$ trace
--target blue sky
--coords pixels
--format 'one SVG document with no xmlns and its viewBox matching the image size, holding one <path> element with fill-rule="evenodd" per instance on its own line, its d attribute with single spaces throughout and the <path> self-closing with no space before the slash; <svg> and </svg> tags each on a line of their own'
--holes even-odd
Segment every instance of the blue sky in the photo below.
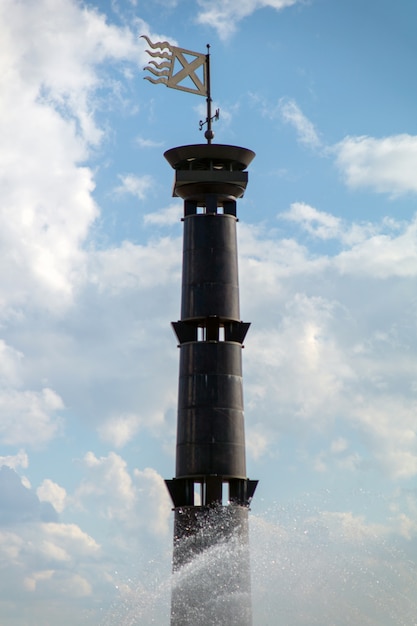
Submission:
<svg viewBox="0 0 417 626">
<path fill-rule="evenodd" d="M 0 564 L 0 622 L 14 626 L 168 623 L 172 512 L 163 480 L 174 475 L 178 352 L 170 324 L 180 316 L 181 202 L 171 197 L 173 174 L 162 153 L 177 145 L 203 142 L 197 123 L 204 115 L 205 99 L 143 81 L 147 57 L 141 33 L 201 53 L 211 44 L 213 106 L 221 108 L 214 141 L 248 147 L 258 154 L 249 169 L 249 187 L 238 208 L 242 319 L 253 322 L 244 349 L 244 380 L 249 477 L 260 481 L 250 514 L 255 626 L 273 624 L 401 625 L 415 621 L 417 534 L 416 340 L 417 326 L 417 137 L 415 68 L 417 7 L 414 1 L 303 0 L 186 0 L 79 2 L 72 0 L 3 0 L 0 9 L 0 243 L 2 251 L 0 286 Z"/>
</svg>

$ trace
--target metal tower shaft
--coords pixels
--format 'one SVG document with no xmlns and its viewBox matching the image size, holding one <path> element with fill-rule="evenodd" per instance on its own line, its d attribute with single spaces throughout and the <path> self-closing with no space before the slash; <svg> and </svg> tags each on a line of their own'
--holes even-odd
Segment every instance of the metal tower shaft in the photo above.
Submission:
<svg viewBox="0 0 417 626">
<path fill-rule="evenodd" d="M 174 542 L 174 573 L 189 564 L 196 555 L 222 544 L 239 545 L 239 560 L 216 569 L 203 585 L 201 577 L 198 591 L 188 583 L 173 589 L 171 625 L 251 624 L 247 517 L 249 504 L 258 482 L 247 479 L 246 471 L 242 376 L 242 344 L 250 324 L 240 321 L 236 225 L 236 200 L 244 195 L 248 178 L 246 168 L 255 156 L 252 151 L 234 146 L 206 144 L 177 147 L 167 151 L 164 156 L 175 170 L 174 195 L 184 199 L 184 228 L 181 319 L 173 324 L 179 342 L 180 354 L 176 462 L 175 478 L 166 482 L 173 501 L 175 513 Z M 214 608 L 213 595 L 224 600 Z M 242 601 L 229 603 L 238 593 Z"/>
</svg>

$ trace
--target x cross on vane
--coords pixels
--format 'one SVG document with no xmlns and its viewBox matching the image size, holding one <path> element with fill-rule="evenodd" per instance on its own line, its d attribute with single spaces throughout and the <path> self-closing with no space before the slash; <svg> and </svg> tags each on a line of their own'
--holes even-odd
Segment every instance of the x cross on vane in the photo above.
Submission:
<svg viewBox="0 0 417 626">
<path fill-rule="evenodd" d="M 173 47 L 172 50 L 173 56 L 170 70 L 170 74 L 167 81 L 167 86 L 170 87 L 205 96 L 207 95 L 207 86 L 205 85 L 206 61 L 206 55 L 193 52 L 183 49 Z M 195 89 L 178 84 L 187 77 L 190 78 L 196 87 Z M 195 73 L 196 71 L 203 64 L 204 72 L 204 84 Z M 173 74 L 175 62 L 176 58 L 183 67 L 179 71 Z M 183 54 L 191 55 L 195 57 L 193 61 L 188 61 Z"/>
</svg>

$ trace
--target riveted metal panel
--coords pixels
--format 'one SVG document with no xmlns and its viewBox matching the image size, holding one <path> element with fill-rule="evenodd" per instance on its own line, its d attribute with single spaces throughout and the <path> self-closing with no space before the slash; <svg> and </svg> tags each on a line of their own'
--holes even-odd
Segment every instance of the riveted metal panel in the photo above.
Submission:
<svg viewBox="0 0 417 626">
<path fill-rule="evenodd" d="M 245 449 L 244 444 L 214 442 L 205 444 L 190 443 L 177 445 L 177 462 L 176 473 L 178 478 L 185 476 L 191 476 L 201 474 L 204 470 L 205 474 L 218 472 L 225 477 L 229 477 L 244 478 L 246 474 L 246 467 L 244 459 Z"/>
<path fill-rule="evenodd" d="M 181 320 L 206 317 L 214 315 L 219 317 L 238 321 L 240 319 L 236 227 L 236 217 L 226 214 L 197 214 L 187 216 L 184 221 L 183 267 Z"/>
<path fill-rule="evenodd" d="M 181 349 L 178 406 L 177 457 L 176 477 L 203 474 L 218 474 L 228 476 L 245 477 L 246 470 L 242 380 L 241 363 L 241 347 L 238 343 L 218 342 L 194 342 L 183 345 Z"/>
<path fill-rule="evenodd" d="M 179 400 L 178 409 L 189 408 L 212 407 L 224 409 L 235 408 L 242 410 L 243 404 L 242 377 L 229 374 L 225 375 L 209 374 L 196 374 L 187 376 L 181 376 L 179 382 Z"/>
<path fill-rule="evenodd" d="M 204 374 L 231 375 L 242 376 L 242 348 L 240 344 L 232 342 L 213 342 L 197 341 L 182 345 L 180 351 L 180 377 L 192 374 Z"/>
</svg>

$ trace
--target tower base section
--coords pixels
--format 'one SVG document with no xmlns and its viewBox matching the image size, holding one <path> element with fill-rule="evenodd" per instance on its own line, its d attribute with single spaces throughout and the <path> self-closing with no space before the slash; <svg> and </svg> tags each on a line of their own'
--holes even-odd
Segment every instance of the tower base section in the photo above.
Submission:
<svg viewBox="0 0 417 626">
<path fill-rule="evenodd" d="M 249 548 L 248 529 L 248 507 L 232 504 L 225 506 L 218 504 L 208 507 L 184 507 L 175 510 L 172 601 L 171 608 L 171 626 L 251 626 L 252 622 Z"/>
</svg>

